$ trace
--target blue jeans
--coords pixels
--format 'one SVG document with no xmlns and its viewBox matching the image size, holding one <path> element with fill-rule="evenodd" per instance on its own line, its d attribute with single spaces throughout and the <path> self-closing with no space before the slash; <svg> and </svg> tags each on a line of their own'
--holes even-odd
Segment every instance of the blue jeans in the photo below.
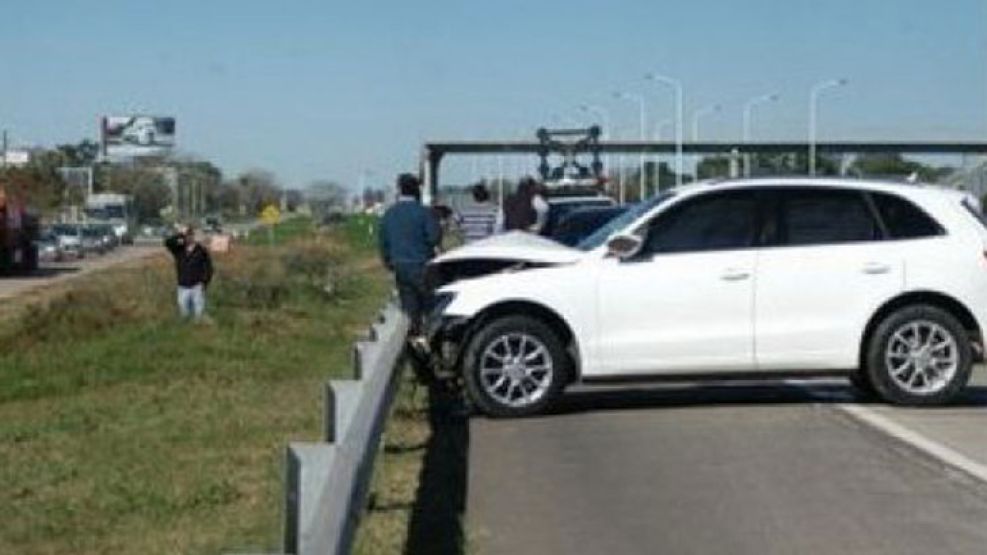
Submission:
<svg viewBox="0 0 987 555">
<path fill-rule="evenodd" d="M 195 319 L 201 318 L 205 309 L 205 294 L 203 284 L 199 284 L 192 287 L 183 287 L 179 286 L 177 290 L 177 299 L 180 315 L 184 318 L 191 317 Z"/>
<path fill-rule="evenodd" d="M 426 288 L 424 278 L 425 263 L 394 263 L 394 270 L 401 308 L 410 319 L 410 325 L 409 334 L 416 335 L 423 331 L 423 322 L 429 303 L 429 294 Z"/>
</svg>

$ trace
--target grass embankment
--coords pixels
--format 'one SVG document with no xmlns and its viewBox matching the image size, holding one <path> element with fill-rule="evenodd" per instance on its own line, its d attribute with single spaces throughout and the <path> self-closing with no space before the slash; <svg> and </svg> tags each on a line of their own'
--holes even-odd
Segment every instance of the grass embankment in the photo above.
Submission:
<svg viewBox="0 0 987 555">
<path fill-rule="evenodd" d="M 349 372 L 350 340 L 367 325 L 389 289 L 362 220 L 323 236 L 313 235 L 306 220 L 291 220 L 277 230 L 277 247 L 266 247 L 266 234 L 257 234 L 257 245 L 236 246 L 231 254 L 216 256 L 217 277 L 208 294 L 213 326 L 182 323 L 175 315 L 172 263 L 165 256 L 139 268 L 110 270 L 80 279 L 65 291 L 19 313 L 0 330 L 0 553 L 215 553 L 225 551 L 273 551 L 279 549 L 283 446 L 289 439 L 316 439 L 319 435 L 323 380 Z"/>
</svg>

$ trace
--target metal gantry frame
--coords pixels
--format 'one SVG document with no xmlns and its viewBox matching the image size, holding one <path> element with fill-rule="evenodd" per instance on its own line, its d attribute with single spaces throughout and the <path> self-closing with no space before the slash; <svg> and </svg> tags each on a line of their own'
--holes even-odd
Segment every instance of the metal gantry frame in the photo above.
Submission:
<svg viewBox="0 0 987 555">
<path fill-rule="evenodd" d="M 428 204 L 437 196 L 441 165 L 444 158 L 449 155 L 508 154 L 529 154 L 537 156 L 546 148 L 541 142 L 520 140 L 494 141 L 432 141 L 424 143 L 421 153 L 420 170 L 422 181 L 425 185 L 423 199 Z M 987 155 L 987 142 L 977 141 L 829 141 L 816 143 L 813 149 L 819 155 L 873 154 L 877 153 L 967 155 Z M 807 152 L 810 146 L 808 142 L 795 141 L 738 142 L 724 141 L 700 141 L 682 144 L 683 154 L 739 156 L 746 154 L 778 154 Z M 675 142 L 649 141 L 600 141 L 596 146 L 601 154 L 675 154 L 677 146 Z M 561 147 L 551 152 L 561 155 L 566 155 Z"/>
</svg>

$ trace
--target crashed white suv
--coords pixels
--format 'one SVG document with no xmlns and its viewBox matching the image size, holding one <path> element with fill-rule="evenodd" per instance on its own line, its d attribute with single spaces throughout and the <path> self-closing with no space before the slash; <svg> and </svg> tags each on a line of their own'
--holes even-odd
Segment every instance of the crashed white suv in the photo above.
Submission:
<svg viewBox="0 0 987 555">
<path fill-rule="evenodd" d="M 433 269 L 476 262 L 494 263 L 495 273 L 455 281 L 439 288 L 429 326 L 433 357 L 448 370 L 461 371 L 472 402 L 486 414 L 514 417 L 542 411 L 571 383 L 662 377 L 685 378 L 846 372 L 857 385 L 894 404 L 930 405 L 948 402 L 967 384 L 973 360 L 982 358 L 982 331 L 987 323 L 987 233 L 977 200 L 960 192 L 935 187 L 846 180 L 787 179 L 737 181 L 695 185 L 664 194 L 627 212 L 574 250 L 531 236 L 501 236 L 454 251 L 434 261 Z"/>
</svg>

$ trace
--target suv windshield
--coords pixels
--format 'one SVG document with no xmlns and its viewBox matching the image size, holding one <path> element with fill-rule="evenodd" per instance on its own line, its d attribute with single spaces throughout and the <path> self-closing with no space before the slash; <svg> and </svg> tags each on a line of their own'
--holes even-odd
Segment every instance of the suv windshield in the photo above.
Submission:
<svg viewBox="0 0 987 555">
<path fill-rule="evenodd" d="M 616 231 L 622 229 L 655 207 L 661 204 L 674 196 L 675 192 L 669 191 L 660 194 L 648 200 L 634 205 L 621 215 L 615 218 L 576 245 L 576 248 L 585 251 L 593 250 L 601 245 Z"/>
</svg>

